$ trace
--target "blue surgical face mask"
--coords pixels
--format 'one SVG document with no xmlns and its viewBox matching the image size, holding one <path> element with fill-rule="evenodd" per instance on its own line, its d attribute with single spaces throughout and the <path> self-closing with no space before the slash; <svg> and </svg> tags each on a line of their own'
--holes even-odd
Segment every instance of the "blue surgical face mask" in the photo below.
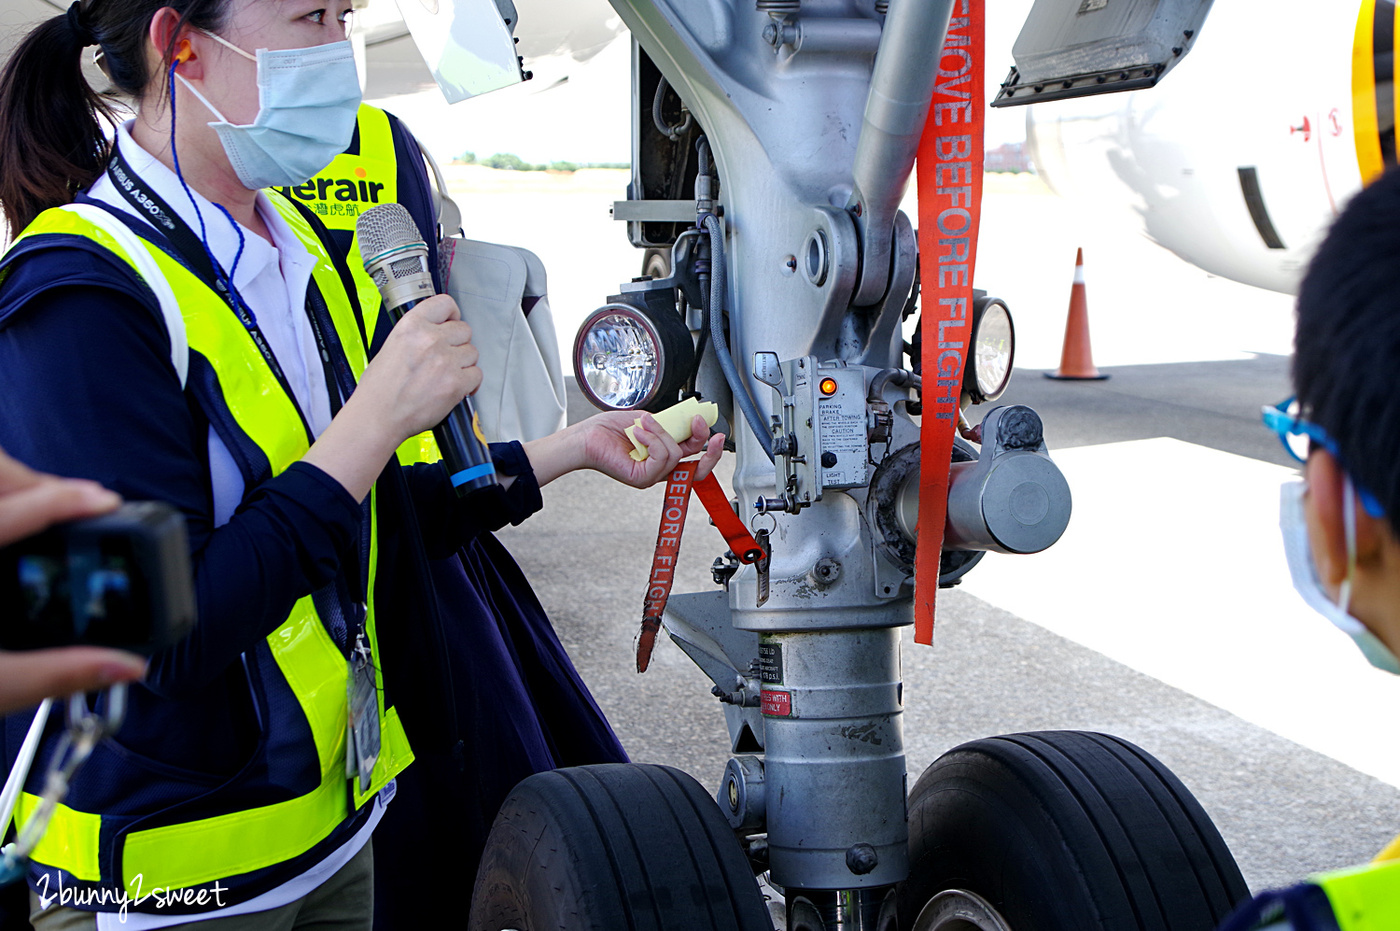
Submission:
<svg viewBox="0 0 1400 931">
<path fill-rule="evenodd" d="M 351 43 L 345 40 L 308 48 L 279 50 L 260 49 L 252 55 L 211 32 L 210 37 L 256 63 L 260 110 L 251 124 L 231 124 L 206 98 L 179 74 L 175 75 L 219 120 L 207 124 L 216 130 L 229 160 L 241 182 L 249 189 L 302 184 L 324 168 L 351 143 L 361 94 Z"/>
<path fill-rule="evenodd" d="M 1356 556 L 1356 497 L 1351 481 L 1346 478 L 1343 513 L 1346 537 L 1347 559 L 1346 576 L 1340 587 L 1337 601 L 1333 602 L 1321 584 L 1312 555 L 1303 504 L 1306 483 L 1302 481 L 1291 481 L 1282 485 L 1280 500 L 1280 522 L 1287 561 L 1295 588 L 1307 603 L 1350 637 L 1373 666 L 1393 674 L 1400 675 L 1400 662 L 1392 651 L 1360 621 L 1348 613 Z"/>
</svg>

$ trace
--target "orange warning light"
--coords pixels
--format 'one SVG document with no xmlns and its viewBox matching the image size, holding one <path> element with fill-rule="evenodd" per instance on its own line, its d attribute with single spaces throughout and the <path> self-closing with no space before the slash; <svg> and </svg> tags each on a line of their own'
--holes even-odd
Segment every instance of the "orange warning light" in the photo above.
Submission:
<svg viewBox="0 0 1400 931">
<path fill-rule="evenodd" d="M 823 397 L 829 397 L 837 392 L 838 384 L 836 379 L 830 377 L 826 377 L 821 380 L 819 384 L 819 388 L 820 392 Z"/>
</svg>

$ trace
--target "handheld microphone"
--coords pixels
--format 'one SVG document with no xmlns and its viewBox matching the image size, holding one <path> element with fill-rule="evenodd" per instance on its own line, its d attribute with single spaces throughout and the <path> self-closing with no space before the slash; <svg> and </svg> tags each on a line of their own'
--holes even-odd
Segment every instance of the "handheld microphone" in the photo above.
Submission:
<svg viewBox="0 0 1400 931">
<path fill-rule="evenodd" d="M 379 289 L 385 307 L 393 323 L 397 324 L 404 314 L 419 302 L 436 295 L 428 262 L 429 251 L 407 209 L 396 203 L 387 203 L 361 213 L 356 223 L 356 236 L 365 269 Z M 453 485 L 460 498 L 497 484 L 493 461 L 469 398 L 464 398 L 433 431 Z"/>
</svg>

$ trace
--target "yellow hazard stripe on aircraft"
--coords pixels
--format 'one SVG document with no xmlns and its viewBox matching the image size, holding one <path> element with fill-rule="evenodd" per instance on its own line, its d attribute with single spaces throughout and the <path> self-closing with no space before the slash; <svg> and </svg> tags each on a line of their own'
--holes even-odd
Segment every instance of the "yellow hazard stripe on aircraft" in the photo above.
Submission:
<svg viewBox="0 0 1400 931">
<path fill-rule="evenodd" d="M 1395 0 L 1361 0 L 1353 46 L 1352 88 L 1353 92 L 1353 124 L 1358 162 L 1363 183 L 1370 183 L 1387 168 L 1396 164 L 1396 105 L 1393 56 L 1396 44 Z"/>
<path fill-rule="evenodd" d="M 1377 863 L 1400 859 L 1400 835 L 1393 839 L 1373 858 L 1372 862 Z"/>
</svg>

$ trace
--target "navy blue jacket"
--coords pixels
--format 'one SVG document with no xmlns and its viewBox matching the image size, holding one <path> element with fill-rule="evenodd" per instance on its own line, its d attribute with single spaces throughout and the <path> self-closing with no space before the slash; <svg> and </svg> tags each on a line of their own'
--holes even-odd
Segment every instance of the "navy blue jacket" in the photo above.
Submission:
<svg viewBox="0 0 1400 931">
<path fill-rule="evenodd" d="M 165 326 L 150 294 L 125 264 L 84 240 L 50 235 L 26 240 L 6 260 L 0 304 L 0 447 L 43 471 L 95 479 L 133 500 L 164 499 L 185 514 L 192 550 L 200 623 L 185 641 L 153 657 L 147 682 L 132 689 L 126 728 L 95 751 L 86 779 L 75 779 L 68 801 L 81 810 L 108 810 L 87 798 L 100 784 L 93 777 L 118 780 L 137 811 L 162 796 L 164 783 L 218 786 L 236 775 L 253 756 L 260 734 L 240 654 L 254 647 L 282 622 L 296 600 L 331 581 L 357 545 L 360 508 L 336 482 L 314 467 L 298 462 L 283 474 L 251 486 L 235 516 L 224 527 L 214 528 L 207 451 L 208 421 L 198 399 L 198 354 L 191 354 L 191 388 L 182 392 L 171 363 Z M 520 475 L 509 491 L 466 502 L 457 501 L 441 465 L 387 466 L 378 486 L 382 512 L 393 532 L 381 533 L 381 586 L 376 603 L 381 629 L 393 630 L 395 646 L 381 649 L 385 665 L 410 628 L 439 625 L 432 593 L 413 586 L 431 554 L 448 555 L 480 532 L 529 515 L 541 502 L 522 449 L 511 443 L 496 448 L 501 472 Z M 291 865 L 258 875 L 247 886 L 249 896 L 294 876 Z M 6 721 L 6 757 L 11 758 L 31 716 L 21 714 Z M 347 837 L 349 824 L 305 857 L 307 866 Z M 30 783 L 35 786 L 46 759 L 41 755 Z"/>
<path fill-rule="evenodd" d="M 357 538 L 359 509 L 338 484 L 303 463 L 251 490 L 230 523 L 214 531 L 207 459 L 207 419 L 189 392 L 179 392 L 162 319 L 152 296 L 125 265 L 94 245 L 38 242 L 11 264 L 0 290 L 0 447 L 44 472 L 94 478 L 128 498 L 170 500 L 188 517 L 202 621 L 193 639 L 154 659 L 148 684 L 132 690 L 130 724 L 120 735 L 121 746 L 160 765 L 187 766 L 217 774 L 239 765 L 255 739 L 245 685 L 232 659 L 275 627 L 285 615 L 294 599 L 329 582 Z M 519 476 L 508 492 L 443 508 L 452 497 L 440 464 L 387 469 L 378 487 L 403 499 L 382 522 L 378 615 L 382 658 L 389 697 L 398 707 L 418 761 L 399 778 L 399 793 L 376 832 L 376 912 L 382 927 L 409 927 L 446 917 L 460 919 L 487 833 L 501 802 L 520 778 L 554 767 L 626 760 L 620 744 L 577 674 L 521 571 L 490 530 L 521 520 L 540 506 L 539 489 L 519 444 L 498 444 L 492 448 L 500 474 Z M 416 179 L 400 178 L 401 197 L 434 244 L 423 170 L 410 136 L 391 118 L 401 167 L 416 166 Z M 162 697 L 175 697 L 222 740 L 199 742 Z M 31 716 L 7 719 L 5 756 L 11 760 Z M 439 837 L 451 837 L 452 858 L 423 859 Z M 382 343 L 388 324 L 381 318 L 374 344 Z M 22 900 L 12 916 L 24 928 Z M 0 905 L 0 929 L 10 914 Z"/>
</svg>

